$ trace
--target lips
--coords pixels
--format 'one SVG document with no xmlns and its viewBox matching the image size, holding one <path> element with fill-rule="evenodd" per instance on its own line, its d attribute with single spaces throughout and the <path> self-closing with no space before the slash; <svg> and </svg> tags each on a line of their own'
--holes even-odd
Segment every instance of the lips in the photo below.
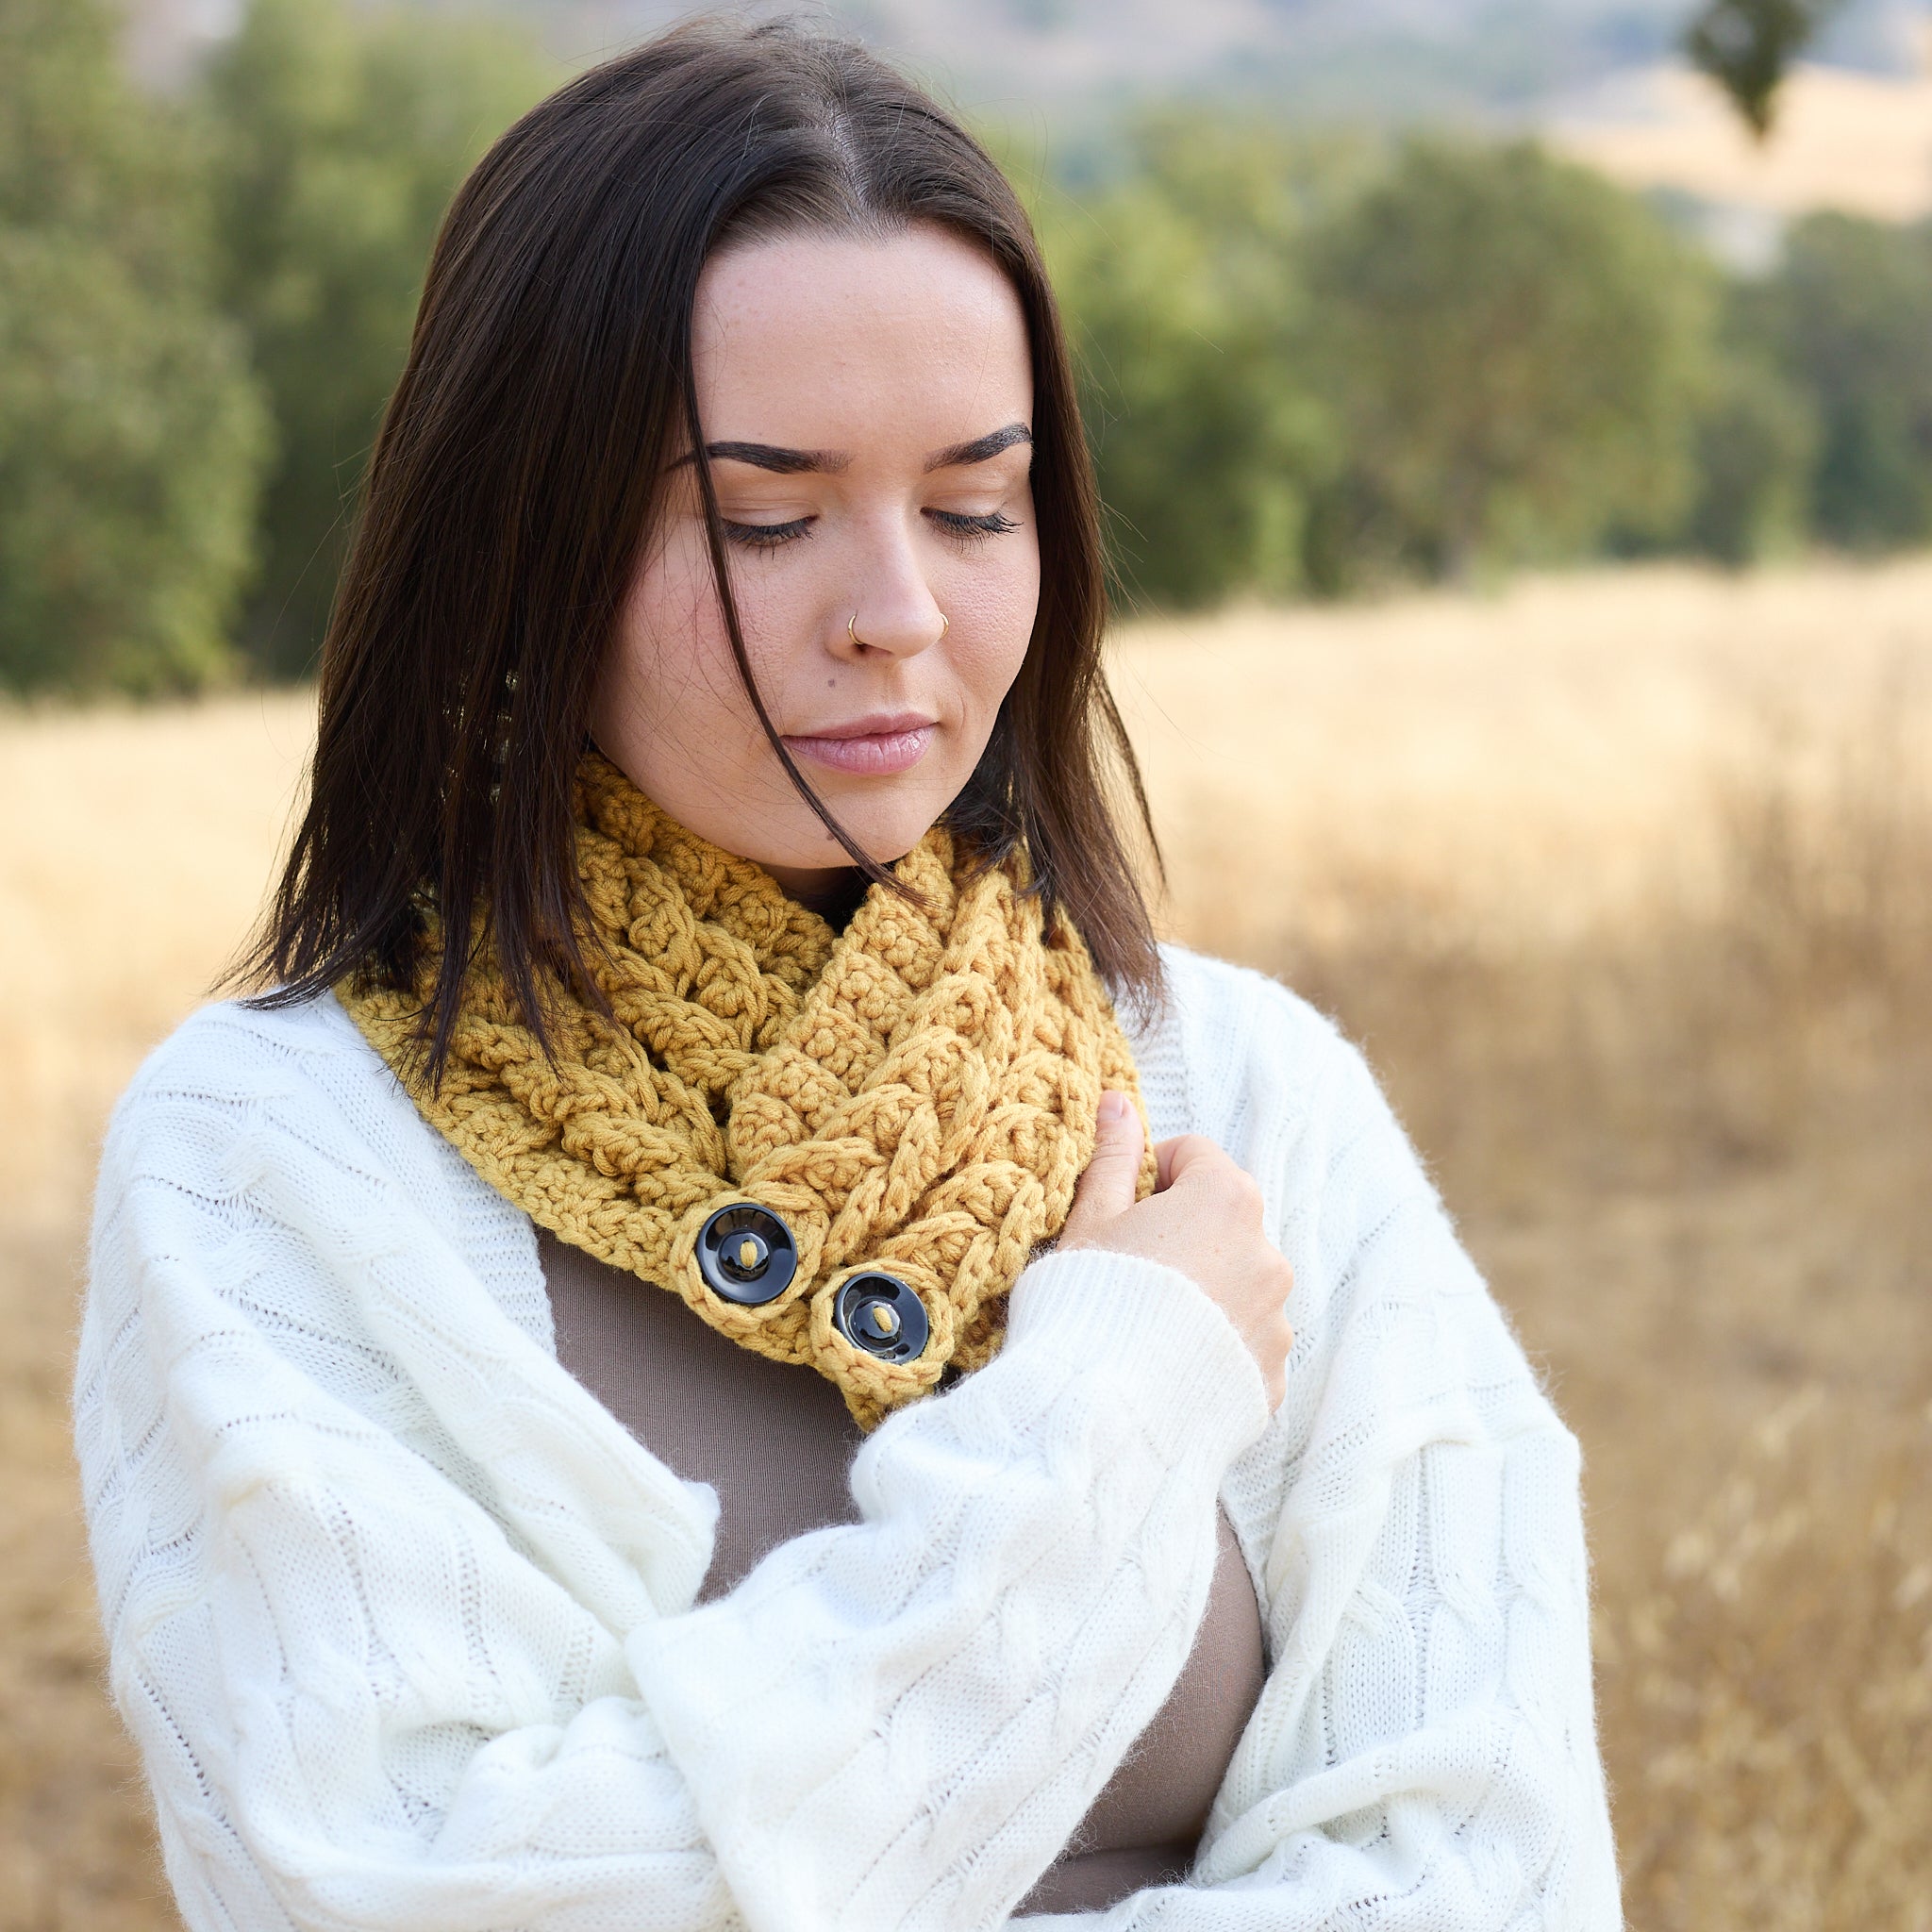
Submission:
<svg viewBox="0 0 1932 1932">
<path fill-rule="evenodd" d="M 937 730 L 936 722 L 918 713 L 874 714 L 811 733 L 786 735 L 784 741 L 794 757 L 836 771 L 856 775 L 889 775 L 911 769 L 924 755 Z"/>
</svg>

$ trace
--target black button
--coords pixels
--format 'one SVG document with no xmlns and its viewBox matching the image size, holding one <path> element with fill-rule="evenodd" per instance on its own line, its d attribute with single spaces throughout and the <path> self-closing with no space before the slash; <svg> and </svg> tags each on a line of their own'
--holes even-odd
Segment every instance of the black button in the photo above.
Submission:
<svg viewBox="0 0 1932 1932">
<path fill-rule="evenodd" d="M 741 1306 L 759 1306 L 777 1298 L 791 1283 L 797 1268 L 797 1251 L 791 1233 L 778 1215 L 753 1204 L 738 1204 L 715 1211 L 703 1225 L 695 1248 L 700 1274 L 710 1291 L 724 1300 Z"/>
<path fill-rule="evenodd" d="M 915 1291 L 901 1279 L 880 1272 L 870 1272 L 851 1277 L 839 1291 L 834 1310 L 834 1325 L 848 1341 L 875 1357 L 896 1363 L 914 1359 L 924 1350 L 929 1335 L 929 1319 Z"/>
</svg>

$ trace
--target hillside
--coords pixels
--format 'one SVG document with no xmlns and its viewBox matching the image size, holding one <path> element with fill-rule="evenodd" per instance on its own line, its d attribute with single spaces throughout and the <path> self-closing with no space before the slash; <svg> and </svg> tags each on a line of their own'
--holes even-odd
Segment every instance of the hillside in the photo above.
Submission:
<svg viewBox="0 0 1932 1932">
<path fill-rule="evenodd" d="M 1045 112 L 1053 121 L 1077 120 L 1121 96 L 1190 92 L 1244 99 L 1305 117 L 1395 120 L 1423 115 L 1535 117 L 1548 102 L 1659 61 L 1676 42 L 1692 0 L 749 0 L 718 10 L 757 14 L 788 11 L 828 20 L 863 36 L 981 111 Z M 583 63 L 698 8 L 675 0 L 413 0 L 416 5 L 504 11 L 527 18 L 567 63 Z M 1925 0 L 1849 0 L 1820 53 L 1827 62 L 1883 73 L 1910 71 L 1912 23 L 1925 16 Z M 138 61 L 156 75 L 177 74 L 197 47 L 231 27 L 243 0 L 131 0 Z"/>
<path fill-rule="evenodd" d="M 1637 190 L 1666 189 L 1776 220 L 1825 206 L 1887 221 L 1913 221 L 1932 213 L 1932 29 L 1920 35 L 1921 63 L 1916 74 L 1874 75 L 1812 63 L 1801 64 L 1784 88 L 1773 138 L 1761 146 L 1753 142 L 1715 87 L 1682 66 L 1661 65 L 1620 75 L 1552 110 L 1546 125 L 1556 145 Z"/>
</svg>

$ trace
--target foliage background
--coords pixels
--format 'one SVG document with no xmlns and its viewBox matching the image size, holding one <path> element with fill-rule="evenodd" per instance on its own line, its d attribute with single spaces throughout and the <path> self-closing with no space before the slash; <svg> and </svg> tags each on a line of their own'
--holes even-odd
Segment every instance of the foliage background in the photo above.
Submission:
<svg viewBox="0 0 1932 1932">
<path fill-rule="evenodd" d="M 121 73 L 108 15 L 80 0 L 8 0 L 0 8 L 0 688 L 120 689 L 139 693 L 200 686 L 225 669 L 229 625 L 252 553 L 257 486 L 272 428 L 240 328 L 214 309 L 207 169 L 194 128 L 139 96 Z"/>
<path fill-rule="evenodd" d="M 1701 554 L 1738 567 L 1819 542 L 1870 552 L 1912 546 L 1932 536 L 1932 232 L 1827 213 L 1799 222 L 1767 273 L 1726 271 L 1675 214 L 1523 139 L 1322 123 L 1225 101 L 1125 106 L 1063 146 L 1001 136 L 1039 213 L 1077 345 L 1124 599 L 1140 609 L 1205 608 L 1230 598 L 1368 595 L 1407 580 L 1491 581 L 1508 569 L 1620 555 Z M 0 0 L 0 690 L 150 692 L 304 675 L 317 653 L 362 464 L 405 352 L 424 261 L 450 191 L 488 142 L 561 73 L 528 36 L 506 21 L 339 0 L 247 0 L 237 32 L 172 96 L 142 93 L 122 72 L 109 0 Z"/>
</svg>

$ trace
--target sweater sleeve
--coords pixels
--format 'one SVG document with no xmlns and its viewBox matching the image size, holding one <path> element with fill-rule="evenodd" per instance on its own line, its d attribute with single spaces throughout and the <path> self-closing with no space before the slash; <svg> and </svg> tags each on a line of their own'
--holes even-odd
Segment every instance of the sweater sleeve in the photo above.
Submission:
<svg viewBox="0 0 1932 1932">
<path fill-rule="evenodd" d="M 1272 1670 L 1187 1882 L 1137 1893 L 1108 1913 L 1028 1918 L 1030 1932 L 1613 1932 L 1622 1917 L 1605 1786 L 1595 1737 L 1577 1444 L 1552 1409 L 1362 1058 L 1305 1006 L 1253 975 L 1214 967 L 1229 985 L 1191 1008 L 1220 1017 L 1227 1039 L 1189 1041 L 1188 1062 L 1211 1093 L 1204 1122 L 1264 1184 L 1277 1241 L 1296 1269 L 1287 1395 L 1267 1433 L 1230 1473 L 1226 1495 L 1244 1544 L 1263 1562 Z"/>
<path fill-rule="evenodd" d="M 645 1454 L 493 1300 L 421 1174 L 413 1182 L 290 1060 L 252 1051 L 162 1055 L 122 1106 L 104 1158 L 76 1397 L 77 1432 L 116 1699 L 144 1752 L 171 1878 L 190 1926 L 415 1932 L 525 1928 L 958 1927 L 996 1924 L 1045 1867 L 1178 1674 L 1212 1574 L 1214 1495 L 1230 1460 L 1266 1423 L 1260 1381 L 1230 1324 L 1182 1275 L 1115 1257 L 1049 1257 L 1015 1289 L 1009 1345 L 987 1371 L 893 1419 L 865 1445 L 854 1477 L 863 1520 L 781 1545 L 725 1600 L 690 1608 L 708 1549 L 708 1502 Z"/>
</svg>

